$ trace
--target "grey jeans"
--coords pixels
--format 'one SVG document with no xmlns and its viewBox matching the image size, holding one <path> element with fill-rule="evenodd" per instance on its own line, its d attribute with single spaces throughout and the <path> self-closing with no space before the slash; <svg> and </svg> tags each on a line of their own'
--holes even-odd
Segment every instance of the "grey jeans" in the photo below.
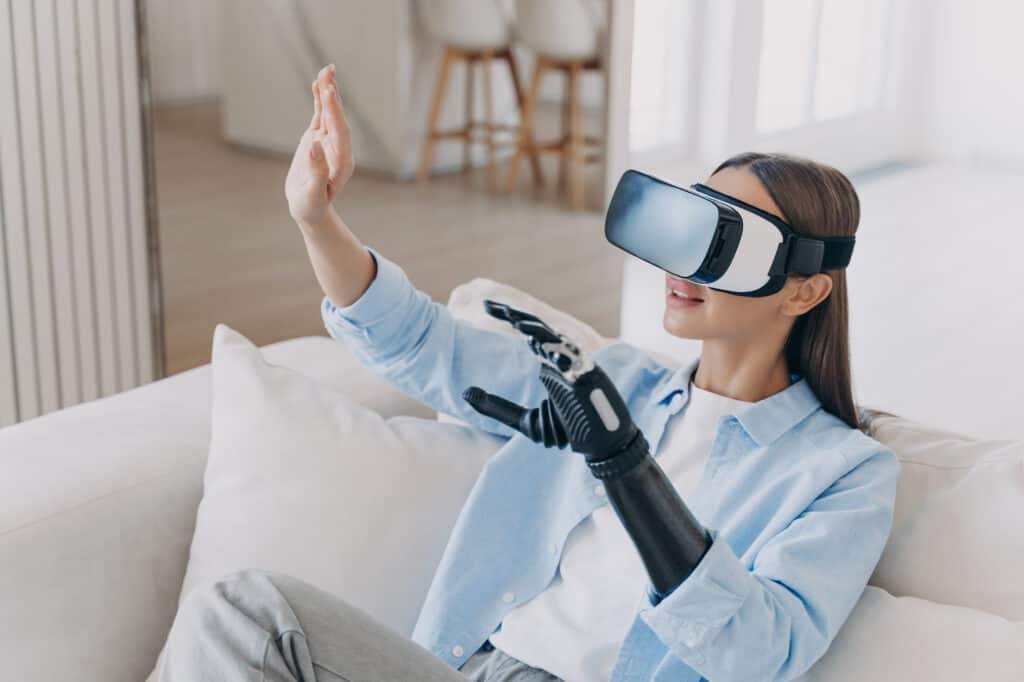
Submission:
<svg viewBox="0 0 1024 682">
<path fill-rule="evenodd" d="M 331 681 L 358 682 L 464 682 L 469 679 L 475 682 L 549 682 L 560 678 L 526 664 L 486 644 L 456 671 L 423 647 L 372 618 L 369 614 L 326 592 L 288 575 L 249 570 L 235 573 L 209 585 L 195 588 L 182 604 L 168 639 L 160 682 L 239 681 L 294 682 Z"/>
</svg>

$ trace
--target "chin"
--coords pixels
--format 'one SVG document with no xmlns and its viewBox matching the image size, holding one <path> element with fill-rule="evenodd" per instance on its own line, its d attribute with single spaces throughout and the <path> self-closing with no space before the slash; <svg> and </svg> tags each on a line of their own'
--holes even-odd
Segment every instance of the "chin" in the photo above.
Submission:
<svg viewBox="0 0 1024 682">
<path fill-rule="evenodd" d="M 688 339 L 703 340 L 707 336 L 701 328 L 701 325 L 695 320 L 689 320 L 685 319 L 685 313 L 681 315 L 677 312 L 670 310 L 666 310 L 663 317 L 663 328 L 670 334 L 677 337 Z"/>
</svg>

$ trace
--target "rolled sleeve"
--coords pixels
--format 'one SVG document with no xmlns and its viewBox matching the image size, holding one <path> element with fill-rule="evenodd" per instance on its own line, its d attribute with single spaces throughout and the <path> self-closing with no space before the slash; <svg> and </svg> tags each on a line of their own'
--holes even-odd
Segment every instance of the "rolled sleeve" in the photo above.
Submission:
<svg viewBox="0 0 1024 682">
<path fill-rule="evenodd" d="M 376 263 L 376 273 L 368 288 L 358 299 L 348 306 L 336 306 L 327 296 L 323 300 L 321 313 L 327 330 L 334 336 L 337 331 L 342 335 L 357 334 L 382 320 L 390 313 L 397 310 L 402 302 L 412 289 L 412 285 L 404 271 L 395 263 L 382 255 L 371 247 L 365 247 Z"/>
<path fill-rule="evenodd" d="M 648 600 L 647 604 L 640 612 L 640 616 L 663 641 L 671 642 L 674 653 L 685 660 L 695 663 L 703 663 L 708 645 L 739 610 L 753 586 L 754 579 L 725 540 L 718 535 L 717 531 L 711 530 L 712 544 L 688 578 L 655 606 Z"/>
<path fill-rule="evenodd" d="M 672 653 L 709 680 L 790 680 L 804 673 L 823 655 L 855 605 L 881 555 L 890 530 L 899 465 L 891 451 L 881 449 L 860 462 L 822 493 L 806 510 L 760 548 L 749 567 L 714 530 L 712 545 L 689 577 L 655 606 L 649 598 L 638 614 Z"/>
<path fill-rule="evenodd" d="M 434 409 L 501 436 L 509 437 L 519 432 L 504 424 L 479 413 L 461 396 L 469 386 L 478 386 L 489 392 L 526 406 L 537 405 L 547 395 L 539 377 L 539 361 L 522 337 L 479 328 L 456 319 L 445 306 L 433 301 L 425 292 L 417 290 L 401 267 L 372 248 L 366 247 L 377 263 L 377 272 L 365 292 L 349 306 L 337 306 L 327 298 L 322 301 L 321 312 L 326 329 L 333 338 L 346 343 L 355 358 L 371 371 L 411 397 Z"/>
</svg>

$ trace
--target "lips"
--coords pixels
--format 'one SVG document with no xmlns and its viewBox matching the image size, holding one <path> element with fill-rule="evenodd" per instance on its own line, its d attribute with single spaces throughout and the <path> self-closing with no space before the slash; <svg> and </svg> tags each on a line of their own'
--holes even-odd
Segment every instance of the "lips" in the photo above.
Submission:
<svg viewBox="0 0 1024 682">
<path fill-rule="evenodd" d="M 666 295 L 674 298 L 688 300 L 695 302 L 701 302 L 704 300 L 702 296 L 702 287 L 689 281 L 666 276 Z"/>
</svg>

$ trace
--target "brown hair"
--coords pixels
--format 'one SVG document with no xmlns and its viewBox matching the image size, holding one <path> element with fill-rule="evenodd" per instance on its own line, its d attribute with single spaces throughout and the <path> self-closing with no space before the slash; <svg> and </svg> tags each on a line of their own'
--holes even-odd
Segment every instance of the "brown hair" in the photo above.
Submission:
<svg viewBox="0 0 1024 682">
<path fill-rule="evenodd" d="M 733 156 L 719 165 L 714 172 L 733 167 L 747 168 L 757 177 L 783 213 L 783 218 L 799 233 L 817 237 L 854 236 L 860 217 L 859 198 L 850 180 L 837 169 L 810 160 L 777 153 L 751 153 Z M 834 284 L 828 297 L 796 320 L 786 341 L 785 354 L 790 371 L 802 374 L 827 411 L 837 416 L 853 428 L 863 427 L 853 398 L 849 353 L 847 284 L 845 270 L 826 270 Z"/>
</svg>

